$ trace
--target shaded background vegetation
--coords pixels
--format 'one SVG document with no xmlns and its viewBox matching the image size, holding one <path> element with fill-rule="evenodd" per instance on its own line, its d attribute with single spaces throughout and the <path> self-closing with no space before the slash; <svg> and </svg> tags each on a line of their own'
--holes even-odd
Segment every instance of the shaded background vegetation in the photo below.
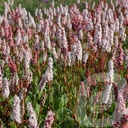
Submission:
<svg viewBox="0 0 128 128">
<path fill-rule="evenodd" d="M 46 8 L 50 6 L 50 3 L 53 1 L 51 0 L 15 0 L 13 7 L 14 6 L 15 7 L 19 5 L 19 4 L 23 5 L 21 6 L 27 9 L 26 10 L 32 13 L 33 14 L 34 14 L 35 10 L 37 7 L 43 10 L 44 7 L 46 7 Z M 77 0 L 54 0 L 55 2 L 55 7 L 60 5 L 61 4 L 65 5 L 69 5 L 69 6 L 77 2 L 75 1 Z M 3 13 L 4 6 L 4 2 L 8 0 L 0 0 L 0 13 Z M 84 7 L 84 4 L 86 1 L 92 3 L 93 2 L 97 2 L 100 0 L 81 0 L 81 1 L 83 4 Z M 109 2 L 111 1 L 109 0 L 105 0 Z"/>
</svg>

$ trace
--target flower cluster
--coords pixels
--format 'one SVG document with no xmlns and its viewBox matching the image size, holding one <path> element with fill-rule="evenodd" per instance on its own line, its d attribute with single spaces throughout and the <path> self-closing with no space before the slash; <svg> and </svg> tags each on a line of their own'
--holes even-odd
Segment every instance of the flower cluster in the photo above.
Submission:
<svg viewBox="0 0 128 128">
<path fill-rule="evenodd" d="M 114 82 L 114 69 L 113 60 L 110 60 L 108 64 L 108 68 L 107 79 L 107 86 L 106 84 L 105 89 L 103 93 L 102 102 L 106 104 L 108 102 L 111 90 L 113 82 Z"/>
<path fill-rule="evenodd" d="M 2 81 L 2 94 L 4 98 L 8 98 L 10 93 L 9 87 L 9 83 L 7 79 L 8 78 L 4 78 Z"/>
<path fill-rule="evenodd" d="M 53 125 L 54 119 L 54 113 L 52 111 L 48 111 L 47 115 L 45 119 L 43 128 L 51 128 L 52 123 Z"/>
<path fill-rule="evenodd" d="M 59 96 L 64 93 L 67 98 L 67 102 L 64 97 L 64 106 L 71 107 L 71 101 L 75 102 L 77 98 L 76 94 L 79 86 L 75 85 L 82 80 L 79 79 L 87 77 L 88 86 L 84 89 L 84 83 L 81 81 L 81 95 L 89 98 L 93 93 L 95 88 L 99 91 L 95 98 L 94 103 L 97 103 L 100 96 L 102 95 L 102 102 L 105 106 L 111 98 L 112 87 L 114 82 L 115 98 L 117 105 L 115 115 L 116 123 L 120 122 L 120 118 L 123 114 L 126 116 L 128 115 L 126 107 L 127 95 L 127 88 L 125 84 L 118 92 L 118 86 L 114 78 L 114 73 L 116 72 L 124 74 L 127 74 L 128 68 L 128 49 L 124 50 L 127 40 L 128 12 L 128 0 L 119 0 L 108 2 L 102 0 L 97 5 L 94 1 L 92 5 L 85 1 L 85 6 L 78 6 L 81 5 L 80 0 L 76 0 L 77 4 L 73 4 L 70 8 L 68 5 L 65 6 L 61 4 L 56 7 L 54 1 L 52 1 L 51 6 L 42 10 L 38 8 L 35 10 L 35 14 L 33 15 L 24 8 L 20 4 L 13 9 L 14 0 L 8 0 L 4 5 L 4 11 L 3 15 L 0 15 L 0 94 L 1 92 L 0 98 L 3 98 L 0 103 L 8 103 L 12 96 L 14 96 L 12 107 L 12 120 L 17 124 L 21 124 L 25 122 L 21 117 L 26 118 L 21 111 L 25 106 L 26 99 L 32 100 L 27 104 L 27 108 L 29 115 L 29 127 L 34 128 L 39 127 L 37 121 L 35 113 L 31 103 L 34 96 L 37 98 L 36 103 L 39 103 L 41 92 L 45 93 L 49 92 L 48 96 L 48 100 L 42 98 L 42 107 L 45 103 L 44 100 L 46 100 L 46 104 L 50 107 L 52 102 L 55 91 L 60 92 Z M 102 72 L 102 71 L 107 72 L 106 78 L 104 78 L 104 90 L 97 86 L 96 79 L 90 78 L 91 74 Z M 52 111 L 48 111 L 48 113 L 44 123 L 44 128 L 51 128 L 55 115 Z M 53 85 L 50 89 L 44 89 L 47 84 L 49 85 Z M 55 102 L 60 104 L 61 98 L 60 97 L 54 100 L 60 100 L 60 101 Z M 4 110 L 2 111 L 3 117 L 6 115 Z M 67 86 L 60 87 L 61 83 Z M 33 96 L 33 90 L 37 92 Z M 58 85 L 57 86 L 54 91 L 54 85 Z M 125 69 L 124 73 L 120 72 Z M 53 108 L 57 108 L 54 105 L 53 103 Z M 79 77 L 75 77 L 76 73 Z M 62 75 L 58 73 L 65 73 Z M 109 66 L 106 66 L 107 62 Z M 65 93 L 71 93 L 68 95 Z M 7 109 L 8 112 L 11 109 Z M 59 77 L 54 77 L 55 75 Z"/>
<path fill-rule="evenodd" d="M 53 60 L 54 59 L 50 58 L 48 60 L 48 66 L 46 71 L 45 74 L 42 75 L 42 78 L 39 85 L 39 90 L 43 90 L 44 89 L 47 82 L 51 82 L 53 79 L 53 70 L 52 72 L 53 64 Z"/>
<path fill-rule="evenodd" d="M 21 102 L 20 98 L 16 95 L 15 94 L 13 101 L 13 105 L 12 109 L 13 107 L 12 112 L 12 120 L 18 123 L 21 123 L 21 111 L 20 102 Z"/>
<path fill-rule="evenodd" d="M 118 125 L 117 124 L 121 125 L 122 121 L 121 123 L 121 118 L 124 116 L 128 116 L 128 108 L 126 106 L 126 102 L 128 94 L 128 92 L 127 94 L 128 87 L 125 83 L 120 89 L 118 92 L 117 105 L 114 112 L 114 125 Z"/>
<path fill-rule="evenodd" d="M 33 109 L 31 102 L 28 102 L 27 104 L 27 108 L 29 115 L 29 121 L 28 119 L 29 123 L 29 127 L 32 128 L 38 128 L 38 125 L 36 115 Z"/>
</svg>

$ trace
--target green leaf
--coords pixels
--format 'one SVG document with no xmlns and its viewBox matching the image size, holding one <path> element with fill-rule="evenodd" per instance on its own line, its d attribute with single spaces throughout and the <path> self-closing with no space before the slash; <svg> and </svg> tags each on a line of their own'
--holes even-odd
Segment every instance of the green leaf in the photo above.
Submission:
<svg viewBox="0 0 128 128">
<path fill-rule="evenodd" d="M 10 122 L 10 128 L 16 128 L 16 126 L 14 122 Z"/>
<path fill-rule="evenodd" d="M 39 114 L 40 110 L 40 105 L 38 104 L 36 104 L 36 112 L 38 116 L 40 113 Z"/>
</svg>

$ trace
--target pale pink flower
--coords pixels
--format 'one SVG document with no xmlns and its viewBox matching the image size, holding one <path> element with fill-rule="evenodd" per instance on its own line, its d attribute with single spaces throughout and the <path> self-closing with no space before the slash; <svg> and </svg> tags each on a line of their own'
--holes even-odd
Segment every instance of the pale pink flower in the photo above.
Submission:
<svg viewBox="0 0 128 128">
<path fill-rule="evenodd" d="M 21 102 L 20 98 L 16 95 L 15 95 L 13 100 L 12 113 L 12 120 L 20 124 L 21 122 L 21 109 L 20 102 Z"/>
<path fill-rule="evenodd" d="M 38 128 L 38 124 L 36 116 L 36 114 L 33 109 L 31 102 L 28 102 L 27 104 L 27 108 L 29 115 L 29 120 L 28 118 L 29 123 L 29 127 L 32 128 Z"/>
<path fill-rule="evenodd" d="M 9 87 L 9 83 L 7 79 L 8 78 L 4 78 L 2 81 L 2 94 L 4 98 L 8 98 L 10 93 Z"/>
<path fill-rule="evenodd" d="M 108 63 L 108 67 L 107 80 L 107 85 L 105 85 L 105 90 L 103 91 L 102 102 L 106 104 L 107 104 L 110 96 L 112 85 L 112 84 L 114 81 L 114 64 L 113 60 L 110 60 Z"/>
<path fill-rule="evenodd" d="M 54 121 L 54 117 L 55 115 L 52 111 L 48 111 L 47 115 L 45 119 L 43 128 L 51 128 L 52 125 Z"/>
</svg>

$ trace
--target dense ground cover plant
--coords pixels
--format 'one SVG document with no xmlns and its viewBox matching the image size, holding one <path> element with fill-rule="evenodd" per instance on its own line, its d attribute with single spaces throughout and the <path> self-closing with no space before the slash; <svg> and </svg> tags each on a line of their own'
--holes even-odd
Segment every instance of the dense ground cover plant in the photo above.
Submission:
<svg viewBox="0 0 128 128">
<path fill-rule="evenodd" d="M 14 0 L 5 2 L 4 12 L 0 17 L 0 127 L 23 128 L 24 127 L 36 128 L 40 127 L 47 128 L 67 128 L 90 127 L 127 127 L 128 119 L 128 110 L 127 106 L 128 100 L 128 42 L 127 38 L 128 28 L 128 1 L 126 0 L 112 2 L 108 3 L 105 1 L 101 1 L 97 5 L 94 1 L 93 4 L 86 2 L 82 5 L 79 0 L 74 4 L 70 6 L 60 4 L 59 6 L 55 6 L 53 0 L 49 7 L 42 10 L 37 8 L 33 16 L 20 4 L 13 8 Z M 80 105 L 81 101 L 84 106 L 84 113 L 81 117 L 81 111 L 83 106 Z M 77 110 L 79 107 L 80 113 L 77 116 Z M 120 79 L 124 79 L 124 82 L 120 83 Z M 98 81 L 102 75 L 102 81 Z M 104 123 L 104 118 L 107 119 Z"/>
</svg>

